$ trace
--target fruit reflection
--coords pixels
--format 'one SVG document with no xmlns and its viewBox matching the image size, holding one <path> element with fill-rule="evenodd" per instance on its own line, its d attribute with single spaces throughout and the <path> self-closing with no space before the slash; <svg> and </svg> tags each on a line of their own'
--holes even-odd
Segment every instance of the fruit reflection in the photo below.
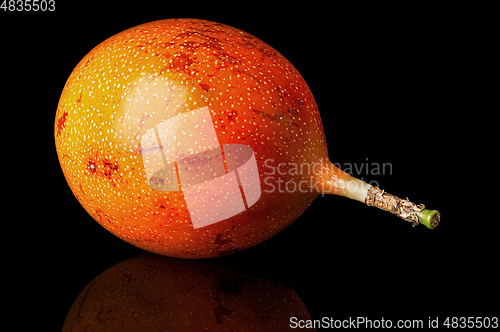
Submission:
<svg viewBox="0 0 500 332">
<path fill-rule="evenodd" d="M 218 262 L 206 261 L 183 260 L 150 254 L 146 254 L 129 259 L 110 268 L 94 279 L 79 295 L 70 309 L 63 327 L 63 332 L 74 331 L 263 331 L 282 331 L 291 330 L 289 318 L 310 319 L 309 313 L 297 294 L 286 284 L 261 276 L 238 271 Z"/>
</svg>

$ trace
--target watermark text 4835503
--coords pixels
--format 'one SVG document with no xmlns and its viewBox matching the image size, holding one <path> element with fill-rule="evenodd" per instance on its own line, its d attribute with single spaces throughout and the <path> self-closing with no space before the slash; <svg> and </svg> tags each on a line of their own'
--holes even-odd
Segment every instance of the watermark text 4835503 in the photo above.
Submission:
<svg viewBox="0 0 500 332">
<path fill-rule="evenodd" d="M 50 11 L 48 12 L 55 11 L 56 4 L 55 0 L 1 0 L 0 10 L 7 12 L 45 12 Z"/>
</svg>

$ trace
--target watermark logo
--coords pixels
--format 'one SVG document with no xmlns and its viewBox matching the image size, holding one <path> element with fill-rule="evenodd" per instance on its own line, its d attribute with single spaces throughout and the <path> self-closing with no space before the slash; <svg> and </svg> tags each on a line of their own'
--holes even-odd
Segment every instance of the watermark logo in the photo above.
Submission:
<svg viewBox="0 0 500 332">
<path fill-rule="evenodd" d="M 239 144 L 219 144 L 208 106 L 172 117 L 156 125 L 148 130 L 142 135 L 141 142 L 144 167 L 149 186 L 153 189 L 160 191 L 182 191 L 190 214 L 192 224 L 195 229 L 219 222 L 246 210 L 257 202 L 261 195 L 261 191 L 258 168 L 253 149 L 247 145 Z"/>
<path fill-rule="evenodd" d="M 366 161 L 361 163 L 332 163 L 326 160 L 321 159 L 320 162 L 308 163 L 278 163 L 273 159 L 266 159 L 263 164 L 264 168 L 263 174 L 264 192 L 269 193 L 277 192 L 282 193 L 286 192 L 291 193 L 299 191 L 303 193 L 314 192 L 319 192 L 323 195 L 326 193 L 335 193 L 336 190 L 346 189 L 351 192 L 358 191 L 360 182 L 350 182 L 344 184 L 346 188 L 342 188 L 342 183 L 335 183 L 336 189 L 332 181 L 320 184 L 316 181 L 326 174 L 335 174 L 334 168 L 337 168 L 372 186 L 379 187 L 378 181 L 372 180 L 368 182 L 364 178 L 365 176 L 392 175 L 392 163 L 385 163 L 371 162 L 366 157 Z"/>
</svg>

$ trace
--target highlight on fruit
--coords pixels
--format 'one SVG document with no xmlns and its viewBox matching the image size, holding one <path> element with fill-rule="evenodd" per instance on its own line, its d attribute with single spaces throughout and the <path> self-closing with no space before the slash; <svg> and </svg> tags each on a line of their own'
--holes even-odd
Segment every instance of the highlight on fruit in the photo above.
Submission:
<svg viewBox="0 0 500 332">
<path fill-rule="evenodd" d="M 256 245 L 278 233 L 297 219 L 318 195 L 333 194 L 353 199 L 389 212 L 415 225 L 422 224 L 432 229 L 440 222 L 440 213 L 387 193 L 375 183 L 349 175 L 328 153 L 321 117 L 312 93 L 303 78 L 286 58 L 263 41 L 243 31 L 218 23 L 195 19 L 169 19 L 139 25 L 112 36 L 95 47 L 80 61 L 69 77 L 60 97 L 55 120 L 54 135 L 57 152 L 63 173 L 74 195 L 89 214 L 106 229 L 126 242 L 148 251 L 168 256 L 188 258 L 210 258 L 234 253 Z"/>
</svg>

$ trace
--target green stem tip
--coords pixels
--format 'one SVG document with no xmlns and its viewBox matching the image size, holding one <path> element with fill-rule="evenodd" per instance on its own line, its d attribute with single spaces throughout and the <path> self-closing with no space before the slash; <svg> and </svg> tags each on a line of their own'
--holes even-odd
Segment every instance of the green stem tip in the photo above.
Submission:
<svg viewBox="0 0 500 332">
<path fill-rule="evenodd" d="M 417 212 L 418 216 L 418 219 L 419 223 L 425 225 L 428 229 L 433 229 L 437 226 L 440 221 L 440 213 L 436 210 L 430 210 L 424 209 L 422 210 Z"/>
</svg>

